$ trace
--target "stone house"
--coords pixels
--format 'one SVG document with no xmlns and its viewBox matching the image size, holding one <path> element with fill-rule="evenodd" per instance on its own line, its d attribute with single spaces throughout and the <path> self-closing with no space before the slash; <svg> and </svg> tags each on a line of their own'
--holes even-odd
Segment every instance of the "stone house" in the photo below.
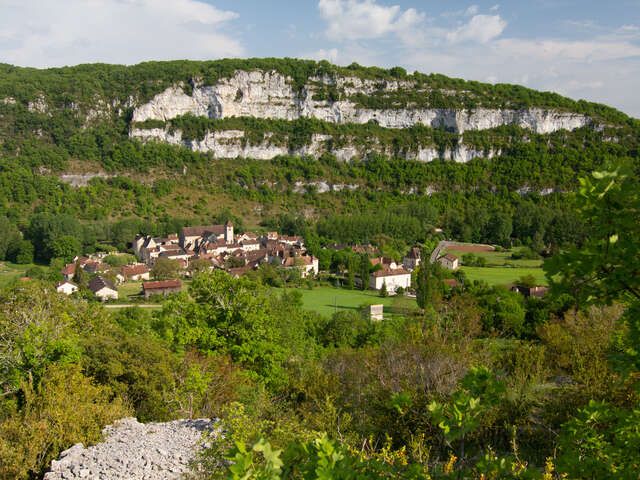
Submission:
<svg viewBox="0 0 640 480">
<path fill-rule="evenodd" d="M 396 289 L 399 287 L 406 289 L 410 288 L 411 284 L 411 273 L 401 268 L 388 270 L 380 270 L 370 274 L 369 285 L 369 289 L 379 290 L 385 283 L 388 293 L 395 293 Z"/>
<path fill-rule="evenodd" d="M 412 271 L 420 264 L 421 258 L 421 253 L 419 247 L 414 247 L 406 255 L 403 260 L 403 267 L 408 270 Z"/>
<path fill-rule="evenodd" d="M 317 257 L 305 255 L 303 256 L 290 256 L 284 259 L 282 263 L 283 267 L 288 268 L 294 268 L 299 267 L 301 270 L 301 275 L 304 279 L 310 275 L 317 275 L 319 271 L 319 261 Z"/>
<path fill-rule="evenodd" d="M 149 280 L 150 276 L 149 270 L 147 266 L 143 264 L 132 265 L 122 266 L 120 272 L 117 276 L 118 279 L 123 282 L 128 281 L 132 281 Z"/>
<path fill-rule="evenodd" d="M 118 294 L 117 290 L 111 282 L 107 279 L 100 276 L 96 276 L 89 281 L 89 288 L 96 296 L 102 300 L 118 299 Z"/>
<path fill-rule="evenodd" d="M 78 286 L 72 282 L 67 280 L 62 282 L 61 282 L 56 285 L 56 290 L 58 293 L 62 293 L 66 295 L 70 295 L 75 292 L 78 291 Z"/>
<path fill-rule="evenodd" d="M 76 264 L 74 263 L 69 263 L 71 264 L 66 264 L 61 271 L 62 274 L 65 279 L 69 281 L 70 280 L 74 277 L 76 268 Z"/>
<path fill-rule="evenodd" d="M 442 256 L 438 259 L 438 260 L 443 268 L 451 270 L 457 270 L 459 261 L 458 257 L 452 254 L 447 254 Z"/>
<path fill-rule="evenodd" d="M 215 240 L 223 240 L 228 243 L 234 243 L 234 235 L 233 224 L 229 221 L 224 225 L 197 226 L 195 227 L 183 227 L 179 235 L 179 244 L 182 248 L 187 249 L 196 250 L 199 245 L 204 240 L 214 241 Z"/>
</svg>

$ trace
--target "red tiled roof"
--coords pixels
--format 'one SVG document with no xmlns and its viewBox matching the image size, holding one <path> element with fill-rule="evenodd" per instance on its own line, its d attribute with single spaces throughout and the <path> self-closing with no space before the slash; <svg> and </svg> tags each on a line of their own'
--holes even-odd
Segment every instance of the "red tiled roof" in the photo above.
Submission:
<svg viewBox="0 0 640 480">
<path fill-rule="evenodd" d="M 143 289 L 146 290 L 160 289 L 171 288 L 181 288 L 182 284 L 181 280 L 168 280 L 164 281 L 157 281 L 143 282 Z"/>
<path fill-rule="evenodd" d="M 126 277 L 136 275 L 144 274 L 149 272 L 147 266 L 143 264 L 135 265 L 125 266 L 121 267 L 121 271 L 122 275 Z"/>
<path fill-rule="evenodd" d="M 401 268 L 397 269 L 391 270 L 381 270 L 371 273 L 375 277 L 385 277 L 389 276 L 406 275 L 404 274 L 410 275 L 410 272 L 407 271 Z"/>
<path fill-rule="evenodd" d="M 181 232 L 184 237 L 203 236 L 204 233 L 209 232 L 218 235 L 224 234 L 225 230 L 224 225 L 212 225 L 208 226 L 204 226 L 184 227 Z"/>
<path fill-rule="evenodd" d="M 452 254 L 448 254 L 444 255 L 444 259 L 445 258 L 452 262 L 458 259 L 458 257 Z"/>
<path fill-rule="evenodd" d="M 64 275 L 71 275 L 75 274 L 76 265 L 75 263 L 71 263 L 71 264 L 64 265 L 66 266 L 60 272 Z"/>
</svg>

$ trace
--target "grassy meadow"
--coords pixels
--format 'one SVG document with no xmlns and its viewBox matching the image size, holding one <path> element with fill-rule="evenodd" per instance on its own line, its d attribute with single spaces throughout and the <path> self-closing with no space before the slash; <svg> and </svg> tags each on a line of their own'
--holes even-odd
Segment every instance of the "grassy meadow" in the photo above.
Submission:
<svg viewBox="0 0 640 480">
<path fill-rule="evenodd" d="M 533 275 L 536 279 L 538 285 L 546 285 L 548 284 L 542 268 L 522 268 L 500 267 L 467 267 L 463 266 L 459 268 L 466 274 L 468 279 L 472 281 L 477 280 L 482 280 L 486 282 L 490 285 L 506 285 L 514 283 L 518 278 L 529 275 Z"/>
<path fill-rule="evenodd" d="M 27 271 L 35 265 L 32 264 L 27 264 L 23 265 L 19 264 L 14 264 L 10 262 L 0 262 L 0 289 L 4 288 L 11 284 L 15 281 L 24 276 Z"/>
<path fill-rule="evenodd" d="M 332 287 L 317 287 L 311 290 L 305 289 L 298 290 L 302 293 L 303 308 L 328 316 L 337 311 L 344 310 L 358 310 L 361 305 L 375 303 L 384 305 L 386 314 L 390 313 L 397 308 L 413 309 L 417 307 L 416 300 L 404 297 L 380 297 L 376 291 L 370 290 L 349 290 Z M 283 289 L 272 289 L 280 294 Z"/>
<path fill-rule="evenodd" d="M 515 282 L 518 278 L 529 275 L 533 275 L 536 280 L 538 285 L 547 285 L 548 283 L 542 268 L 543 261 L 541 258 L 535 259 L 511 259 L 512 251 L 472 252 L 475 257 L 485 259 L 486 263 L 486 267 L 469 266 L 461 264 L 460 269 L 464 272 L 470 281 L 481 280 L 486 282 L 490 285 L 509 285 Z M 456 255 L 462 264 L 462 256 L 470 252 L 457 251 L 454 249 L 450 249 L 445 252 Z"/>
</svg>

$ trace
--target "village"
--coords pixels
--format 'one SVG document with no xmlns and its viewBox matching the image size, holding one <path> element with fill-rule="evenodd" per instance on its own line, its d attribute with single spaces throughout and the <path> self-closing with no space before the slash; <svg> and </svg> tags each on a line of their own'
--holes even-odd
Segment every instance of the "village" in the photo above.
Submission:
<svg viewBox="0 0 640 480">
<path fill-rule="evenodd" d="M 180 232 L 162 237 L 154 237 L 147 235 L 137 235 L 130 244 L 136 261 L 115 268 L 104 260 L 111 254 L 102 252 L 89 256 L 77 257 L 61 270 L 64 280 L 56 285 L 56 291 L 69 295 L 79 291 L 78 278 L 85 277 L 86 287 L 101 301 L 130 300 L 134 298 L 144 302 L 154 296 L 166 296 L 183 291 L 184 284 L 200 272 L 221 269 L 235 277 L 242 276 L 267 264 L 283 270 L 294 272 L 302 279 L 314 280 L 320 275 L 319 260 L 307 251 L 303 236 L 280 235 L 277 231 L 258 234 L 251 232 L 236 233 L 231 222 L 220 225 L 196 226 L 183 227 Z M 347 250 L 367 257 L 370 263 L 369 277 L 363 280 L 362 274 L 354 275 L 354 284 L 363 289 L 374 290 L 388 295 L 405 294 L 410 297 L 414 296 L 412 273 L 421 263 L 421 248 L 412 247 L 401 262 L 381 255 L 379 251 L 371 245 L 341 245 L 333 244 L 325 247 L 334 251 Z M 429 261 L 438 264 L 445 270 L 455 272 L 460 268 L 460 258 L 446 251 L 447 242 L 442 242 L 432 252 Z M 514 286 L 513 290 L 526 295 L 543 296 L 547 288 L 538 286 L 532 287 Z M 123 285 L 130 285 L 139 291 L 129 291 L 126 299 L 122 298 L 118 288 Z M 462 287 L 461 283 L 455 278 L 444 278 L 444 282 L 449 288 Z"/>
</svg>

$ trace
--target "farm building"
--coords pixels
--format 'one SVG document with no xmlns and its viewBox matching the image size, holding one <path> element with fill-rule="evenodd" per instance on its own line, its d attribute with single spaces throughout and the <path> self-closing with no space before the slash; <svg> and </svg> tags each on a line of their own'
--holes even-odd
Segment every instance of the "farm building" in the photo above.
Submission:
<svg viewBox="0 0 640 480">
<path fill-rule="evenodd" d="M 145 298 L 147 298 L 152 295 L 162 295 L 167 296 L 172 293 L 177 293 L 181 291 L 182 286 L 182 282 L 179 280 L 167 280 L 165 281 L 157 281 L 143 282 L 143 291 Z"/>
</svg>

